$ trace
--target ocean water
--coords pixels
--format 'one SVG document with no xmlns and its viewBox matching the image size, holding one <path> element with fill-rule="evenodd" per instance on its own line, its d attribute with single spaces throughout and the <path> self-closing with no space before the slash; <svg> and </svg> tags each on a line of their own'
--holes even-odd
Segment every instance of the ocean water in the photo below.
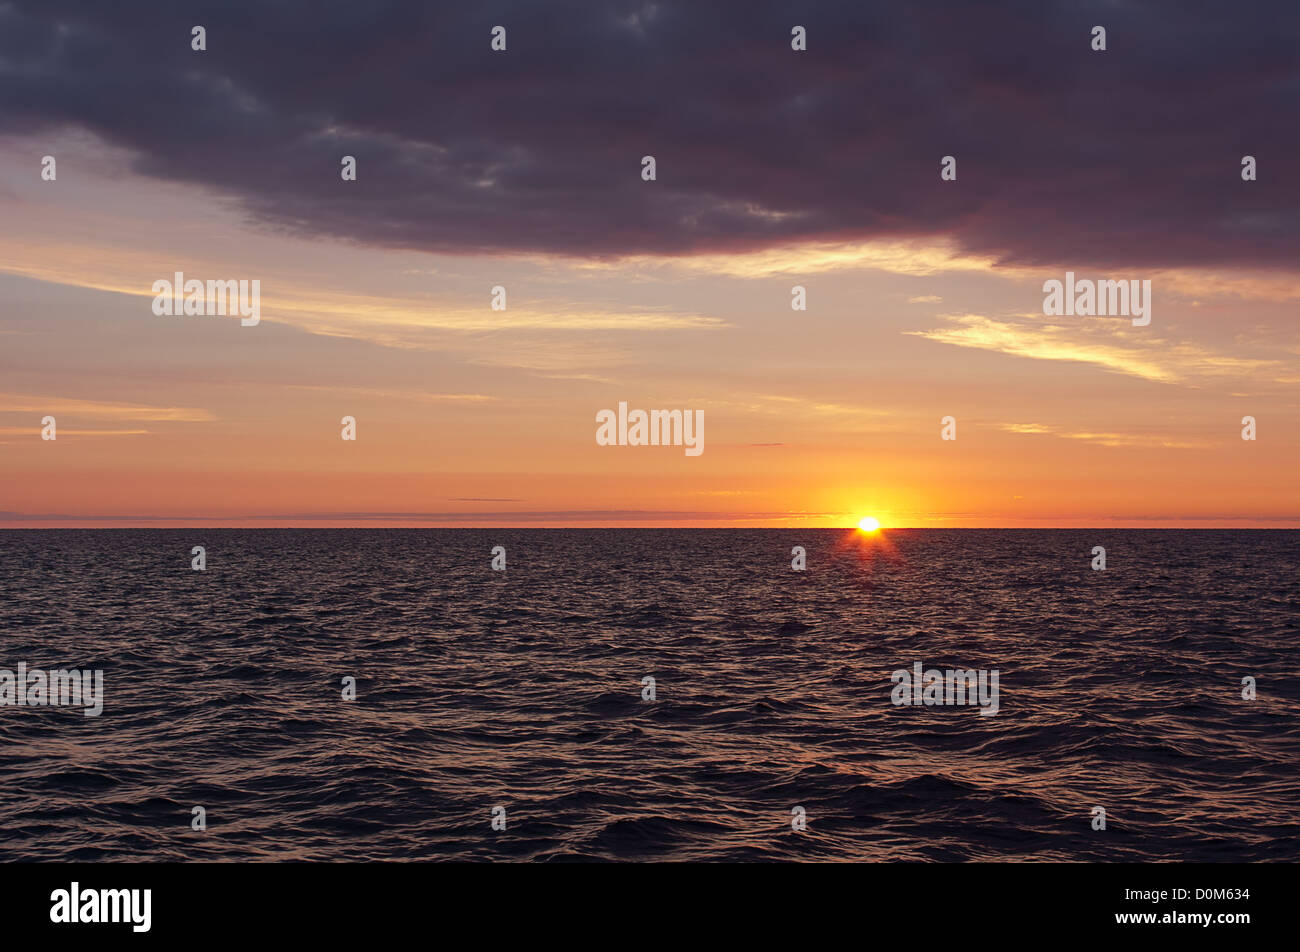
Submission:
<svg viewBox="0 0 1300 952">
<path fill-rule="evenodd" d="M 1300 531 L 894 530 L 872 537 L 841 530 L 224 530 L 0 531 L 0 667 L 103 669 L 104 713 L 47 707 L 0 707 L 0 860 L 430 860 L 1203 861 L 1300 859 L 1300 604 L 1296 589 Z M 998 670 L 999 708 L 893 705 L 891 672 L 914 666 Z M 206 546 L 207 571 L 190 570 L 191 546 Z M 507 547 L 507 571 L 490 570 L 492 546 Z M 1108 569 L 1091 570 L 1092 546 L 1106 546 Z M 807 549 L 807 571 L 790 570 L 794 545 Z M 191 830 L 192 807 L 206 809 L 207 831 Z M 806 831 L 792 831 L 792 808 L 805 809 Z M 343 678 L 356 678 L 357 699 L 342 700 Z M 644 677 L 655 678 L 656 700 L 641 700 Z M 1245 676 L 1257 679 L 1256 699 L 1241 698 Z M 1093 830 L 1093 807 L 1106 809 L 1106 830 Z M 492 830 L 493 808 L 505 808 L 506 829 Z"/>
</svg>

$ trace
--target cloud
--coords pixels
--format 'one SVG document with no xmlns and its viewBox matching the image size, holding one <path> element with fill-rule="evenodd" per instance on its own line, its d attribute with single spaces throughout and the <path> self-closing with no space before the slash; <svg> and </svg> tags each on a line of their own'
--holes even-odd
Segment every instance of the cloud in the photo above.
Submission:
<svg viewBox="0 0 1300 952">
<path fill-rule="evenodd" d="M 0 412 L 8 413 L 13 412 L 63 414 L 76 417 L 103 417 L 123 421 L 208 422 L 217 418 L 206 409 L 178 407 L 162 407 L 110 401 L 0 393 Z"/>
<path fill-rule="evenodd" d="M 0 5 L 0 133 L 26 135 L 76 127 L 130 151 L 136 173 L 204 188 L 269 228 L 378 246 L 456 253 L 556 253 L 585 257 L 754 255 L 753 267 L 780 268 L 784 248 L 950 241 L 957 258 L 1009 266 L 1236 267 L 1293 269 L 1300 241 L 1300 126 L 1289 121 L 1300 72 L 1292 38 L 1300 33 L 1300 7 L 1261 0 L 1188 8 L 1175 0 L 1091 8 L 1070 0 L 884 5 L 835 0 L 799 4 L 797 18 L 809 30 L 806 53 L 789 49 L 793 13 L 782 4 L 701 4 L 680 0 L 612 0 L 597 7 L 575 0 L 502 0 L 487 14 L 476 4 L 231 1 L 193 9 L 162 0 L 109 4 L 84 0 L 20 0 Z M 1108 27 L 1110 49 L 1094 53 L 1088 39 L 1096 21 Z M 491 52 L 489 29 L 498 22 L 508 27 L 508 51 Z M 207 27 L 207 52 L 190 50 L 190 27 L 198 19 Z M 1240 181 L 1240 159 L 1257 156 L 1259 181 Z M 342 155 L 357 156 L 358 181 L 339 179 Z M 957 181 L 938 179 L 943 155 L 957 157 Z M 640 159 L 656 156 L 658 181 L 641 181 Z"/>
<path fill-rule="evenodd" d="M 1163 448 L 1194 449 L 1207 447 L 1212 445 L 1204 442 L 1170 440 L 1145 434 L 1110 432 L 1073 431 L 1054 426 L 1034 423 L 1009 423 L 998 425 L 1001 430 L 1022 435 L 1050 435 L 1060 438 L 1077 440 L 1111 447 L 1134 446 L 1157 446 Z"/>
<path fill-rule="evenodd" d="M 1129 319 L 1122 319 L 1118 330 L 1114 319 L 1086 318 L 1075 327 L 1031 321 L 1020 324 L 973 314 L 949 315 L 947 327 L 903 333 L 953 345 L 980 349 L 1034 359 L 1077 362 L 1100 366 L 1110 371 L 1164 383 L 1176 383 L 1191 377 L 1214 376 L 1259 377 L 1270 374 L 1278 382 L 1288 382 L 1283 361 L 1242 357 L 1217 353 L 1195 344 L 1173 344 L 1155 337 L 1137 337 L 1121 325 Z"/>
<path fill-rule="evenodd" d="M 125 436 L 148 435 L 150 431 L 141 429 L 131 430 L 96 430 L 60 429 L 56 432 L 59 437 L 76 436 Z M 40 427 L 0 427 L 0 435 L 9 436 L 35 436 L 40 434 Z M 14 441 L 5 441 L 9 443 Z"/>
<path fill-rule="evenodd" d="M 61 523 L 88 523 L 117 522 L 130 523 L 187 522 L 196 524 L 213 523 L 311 523 L 315 522 L 484 524 L 489 523 L 517 527 L 521 524 L 551 524 L 647 522 L 716 521 L 746 522 L 779 519 L 799 519 L 829 516 L 835 513 L 770 511 L 741 513 L 714 511 L 614 509 L 569 510 L 511 510 L 473 512 L 457 511 L 361 512 L 297 512 L 235 516 L 139 515 L 93 515 L 66 513 L 25 513 L 17 511 L 0 511 L 0 523 L 56 522 Z"/>
<path fill-rule="evenodd" d="M 285 384 L 285 389 L 338 394 L 345 393 L 361 397 L 406 403 L 421 402 L 440 403 L 444 402 L 461 403 L 480 403 L 500 400 L 497 396 L 467 393 L 434 393 L 412 390 L 395 390 L 379 388 Z"/>
</svg>

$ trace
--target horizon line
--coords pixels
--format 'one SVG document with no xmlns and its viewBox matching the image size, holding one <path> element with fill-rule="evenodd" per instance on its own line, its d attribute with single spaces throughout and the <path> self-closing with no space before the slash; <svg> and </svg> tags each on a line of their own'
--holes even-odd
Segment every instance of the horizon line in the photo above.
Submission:
<svg viewBox="0 0 1300 952">
<path fill-rule="evenodd" d="M 205 524 L 153 525 L 23 525 L 0 524 L 0 532 L 41 531 L 171 531 L 198 530 L 275 531 L 284 530 L 332 531 L 343 530 L 372 531 L 626 531 L 651 530 L 668 531 L 861 532 L 856 525 L 834 526 L 648 525 L 593 526 L 577 525 L 551 526 L 527 525 L 331 525 L 217 525 Z M 882 526 L 868 534 L 876 535 L 894 532 L 934 531 L 1274 531 L 1300 531 L 1300 525 L 1094 525 L 997 526 Z"/>
</svg>

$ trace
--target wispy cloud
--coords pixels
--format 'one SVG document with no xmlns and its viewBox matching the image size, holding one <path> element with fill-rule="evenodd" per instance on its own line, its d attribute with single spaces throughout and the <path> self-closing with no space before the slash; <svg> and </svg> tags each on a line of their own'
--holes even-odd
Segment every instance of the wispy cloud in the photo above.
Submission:
<svg viewBox="0 0 1300 952">
<path fill-rule="evenodd" d="M 1088 363 L 1110 371 L 1165 383 L 1174 383 L 1198 376 L 1254 376 L 1267 373 L 1278 383 L 1286 383 L 1285 364 L 1276 360 L 1233 356 L 1215 352 L 1198 345 L 1183 343 L 1173 344 L 1157 338 L 1135 336 L 1123 326 L 1127 322 L 1087 317 L 1088 323 L 1073 327 L 1037 321 L 1015 323 L 973 314 L 948 315 L 946 327 L 904 333 L 955 346 L 974 348 L 1034 359 Z"/>
<path fill-rule="evenodd" d="M 99 417 L 127 421 L 190 422 L 205 422 L 215 420 L 215 416 L 206 409 L 181 407 L 162 407 L 120 402 L 60 397 L 48 397 L 23 394 L 0 393 L 0 412 L 26 412 L 48 414 L 66 414 L 78 417 Z"/>
<path fill-rule="evenodd" d="M 59 437 L 74 436 L 89 436 L 93 437 L 106 436 L 124 436 L 149 435 L 150 431 L 142 429 L 127 430 L 119 429 L 89 430 L 60 428 L 57 432 Z M 42 429 L 36 426 L 20 427 L 9 427 L 0 427 L 0 435 L 9 436 L 38 436 Z"/>
<path fill-rule="evenodd" d="M 444 402 L 475 403 L 492 402 L 501 398 L 495 396 L 472 393 L 433 393 L 415 390 L 397 390 L 360 387 L 284 384 L 284 389 L 315 392 L 345 393 L 363 397 L 394 401 L 439 403 Z"/>
<path fill-rule="evenodd" d="M 798 520 L 837 515 L 825 512 L 791 512 L 771 511 L 749 512 L 638 509 L 557 509 L 553 510 L 436 511 L 384 511 L 294 512 L 224 516 L 158 515 L 93 515 L 51 512 L 26 513 L 17 511 L 0 511 L 0 522 L 99 523 L 107 522 L 154 523 L 328 523 L 345 522 L 368 523 L 436 523 L 449 525 L 494 524 L 513 526 L 532 524 L 572 525 L 577 524 L 687 522 L 694 520 L 702 522 L 732 521 L 739 522 L 764 522 L 774 520 Z"/>
<path fill-rule="evenodd" d="M 1004 431 L 1022 435 L 1045 435 L 1065 439 L 1077 440 L 1111 447 L 1144 446 L 1179 449 L 1199 449 L 1210 447 L 1211 443 L 1183 440 L 1172 440 L 1160 435 L 1147 433 L 1103 432 L 1070 429 L 1036 423 L 1004 423 L 997 426 Z"/>
<path fill-rule="evenodd" d="M 997 264 L 993 257 L 961 253 L 952 241 L 942 239 L 914 240 L 877 240 L 846 242 L 803 242 L 759 250 L 729 253 L 702 253 L 685 256 L 631 256 L 573 263 L 575 269 L 600 270 L 626 269 L 655 271 L 673 270 L 741 278 L 760 278 L 782 275 L 868 269 L 915 276 L 927 276 L 950 271 L 985 272 Z M 1010 276 L 1013 270 L 1005 268 L 1004 273 Z"/>
</svg>

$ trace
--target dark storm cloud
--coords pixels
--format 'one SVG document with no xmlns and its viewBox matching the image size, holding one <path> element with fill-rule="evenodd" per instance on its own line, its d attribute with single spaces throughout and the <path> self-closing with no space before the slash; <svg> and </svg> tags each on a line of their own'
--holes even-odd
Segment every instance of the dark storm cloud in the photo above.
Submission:
<svg viewBox="0 0 1300 952">
<path fill-rule="evenodd" d="M 81 126 L 135 152 L 138 171 L 157 178 L 200 184 L 239 198 L 255 220 L 290 231 L 341 236 L 367 244 L 452 252 L 538 251 L 601 256 L 747 250 L 793 241 L 952 236 L 964 249 L 1023 264 L 1130 267 L 1211 264 L 1294 266 L 1297 249 L 1300 4 L 1280 3 L 895 2 L 747 3 L 664 2 L 302 3 L 233 0 L 211 3 L 0 2 L 0 132 L 25 133 Z M 490 29 L 500 23 L 508 29 L 508 52 L 489 50 Z M 1259 159 L 1259 182 L 1240 181 L 1241 155 Z M 809 52 L 790 51 L 790 27 L 807 26 Z M 341 155 L 358 157 L 359 181 L 340 181 Z M 957 156 L 958 181 L 940 182 L 940 157 Z M 190 26 L 206 26 L 208 52 L 190 51 Z M 640 157 L 656 156 L 659 181 L 640 181 Z M 1089 49 L 1093 24 L 1108 28 L 1108 51 Z"/>
</svg>

